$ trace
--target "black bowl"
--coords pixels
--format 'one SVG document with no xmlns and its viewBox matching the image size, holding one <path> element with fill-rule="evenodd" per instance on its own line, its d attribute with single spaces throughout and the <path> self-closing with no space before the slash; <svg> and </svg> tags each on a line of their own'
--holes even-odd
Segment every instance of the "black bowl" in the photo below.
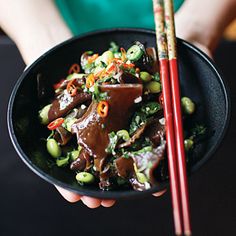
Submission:
<svg viewBox="0 0 236 236">
<path fill-rule="evenodd" d="M 86 195 L 99 198 L 111 198 L 115 199 L 133 197 L 143 196 L 162 189 L 166 186 L 166 182 L 154 187 L 149 190 L 143 192 L 139 192 L 132 190 L 126 190 L 102 191 L 95 187 L 89 186 L 83 187 L 76 183 L 74 173 L 68 170 L 56 167 L 50 168 L 48 161 L 50 158 L 45 149 L 45 142 L 41 141 L 41 137 L 45 137 L 43 130 L 38 121 L 38 117 L 39 103 L 37 95 L 37 88 L 36 77 L 39 72 L 52 84 L 64 77 L 68 72 L 70 65 L 80 61 L 80 56 L 84 51 L 91 50 L 100 53 L 108 49 L 110 41 L 114 41 L 124 48 L 128 48 L 133 42 L 137 40 L 144 43 L 148 46 L 155 46 L 155 33 L 151 31 L 139 29 L 114 29 L 103 31 L 87 34 L 83 36 L 73 38 L 55 47 L 47 52 L 26 69 L 15 85 L 9 102 L 8 111 L 8 127 L 11 139 L 16 150 L 22 159 L 34 172 L 47 181 L 54 184 L 82 195 Z M 193 122 L 202 123 L 206 125 L 209 135 L 202 143 L 197 146 L 191 160 L 190 172 L 195 171 L 207 161 L 213 154 L 219 146 L 224 136 L 229 122 L 230 112 L 230 104 L 228 91 L 225 83 L 219 74 L 213 62 L 203 53 L 198 49 L 185 41 L 178 39 L 178 48 L 179 68 L 181 84 L 181 93 L 192 98 L 197 103 L 197 111 L 193 118 Z"/>
</svg>

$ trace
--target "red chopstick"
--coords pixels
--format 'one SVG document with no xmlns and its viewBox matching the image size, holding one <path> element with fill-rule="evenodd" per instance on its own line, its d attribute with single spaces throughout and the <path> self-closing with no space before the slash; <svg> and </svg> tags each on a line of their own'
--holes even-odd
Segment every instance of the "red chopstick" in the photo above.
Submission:
<svg viewBox="0 0 236 236">
<path fill-rule="evenodd" d="M 180 97 L 180 90 L 178 69 L 177 60 L 176 43 L 176 39 L 174 22 L 174 18 L 173 1 L 171 0 L 164 0 L 165 16 L 166 30 L 167 36 L 168 50 L 170 77 L 172 92 L 172 99 L 174 120 L 175 134 L 176 146 L 176 150 L 178 158 L 177 167 L 178 167 L 179 179 L 180 194 L 181 200 L 183 222 L 184 234 L 187 235 L 191 235 L 190 211 L 189 206 L 189 199 L 187 178 L 186 167 L 186 160 L 184 146 L 183 128 L 182 121 L 182 117 Z"/>
<path fill-rule="evenodd" d="M 175 226 L 175 231 L 176 235 L 182 235 L 182 223 L 183 225 L 185 235 L 191 235 L 190 217 L 189 212 L 188 191 L 185 161 L 185 155 L 183 141 L 183 134 L 182 119 L 180 101 L 180 94 L 178 74 L 175 37 L 173 9 L 173 5 L 171 0 L 164 0 L 165 5 L 163 5 L 163 0 L 153 0 L 153 4 L 156 30 L 156 36 L 159 60 L 160 64 L 160 70 L 163 93 L 164 107 L 164 114 L 166 122 L 166 135 L 167 145 L 168 161 L 170 180 L 170 186 L 172 199 L 173 215 Z M 165 26 L 166 24 L 167 38 L 165 31 Z M 164 9 L 165 11 L 165 21 L 164 18 Z"/>
<path fill-rule="evenodd" d="M 154 15 L 155 19 L 156 29 L 156 38 L 158 51 L 158 55 L 160 64 L 160 72 L 162 85 L 163 95 L 163 99 L 164 113 L 166 128 L 167 151 L 168 157 L 168 162 L 170 181 L 170 185 L 172 200 L 173 215 L 175 226 L 175 231 L 176 235 L 182 235 L 181 215 L 180 200 L 179 185 L 177 169 L 177 158 L 175 144 L 174 126 L 173 119 L 173 112 L 171 94 L 171 90 L 169 76 L 169 67 L 168 56 L 167 43 L 166 36 L 164 28 L 164 15 L 163 2 L 158 0 L 153 0 Z"/>
</svg>

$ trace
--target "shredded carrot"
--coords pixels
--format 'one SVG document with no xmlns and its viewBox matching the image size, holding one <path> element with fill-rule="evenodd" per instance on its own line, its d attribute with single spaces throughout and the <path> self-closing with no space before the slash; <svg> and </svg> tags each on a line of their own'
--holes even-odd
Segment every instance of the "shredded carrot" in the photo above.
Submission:
<svg viewBox="0 0 236 236">
<path fill-rule="evenodd" d="M 121 60 L 124 61 L 126 60 L 126 53 L 125 49 L 121 47 L 120 49 L 121 53 Z"/>
<path fill-rule="evenodd" d="M 113 61 L 119 65 L 123 64 L 123 61 L 119 58 L 113 58 L 112 61 Z"/>
<path fill-rule="evenodd" d="M 110 63 L 107 67 L 106 69 L 106 73 L 110 74 L 112 72 L 116 70 L 116 67 L 114 63 Z"/>
<path fill-rule="evenodd" d="M 131 63 L 130 64 L 124 63 L 122 66 L 127 69 L 131 69 L 131 68 L 135 67 L 135 65 Z"/>
<path fill-rule="evenodd" d="M 94 75 L 95 79 L 102 76 L 104 74 L 105 70 L 106 69 L 103 69 L 95 74 Z"/>
<path fill-rule="evenodd" d="M 100 55 L 96 54 L 91 55 L 93 56 L 89 56 L 87 60 L 89 64 L 90 64 L 95 61 L 98 57 Z"/>
</svg>

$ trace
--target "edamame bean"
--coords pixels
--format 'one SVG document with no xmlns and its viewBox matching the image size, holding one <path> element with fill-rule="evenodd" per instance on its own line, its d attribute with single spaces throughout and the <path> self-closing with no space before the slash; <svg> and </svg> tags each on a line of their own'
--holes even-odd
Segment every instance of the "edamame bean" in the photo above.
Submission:
<svg viewBox="0 0 236 236">
<path fill-rule="evenodd" d="M 80 150 L 75 150 L 70 153 L 70 156 L 73 161 L 77 159 L 79 156 L 81 148 Z"/>
<path fill-rule="evenodd" d="M 187 97 L 182 97 L 181 99 L 181 103 L 184 113 L 190 115 L 194 113 L 195 109 L 195 105 L 191 99 Z"/>
<path fill-rule="evenodd" d="M 47 145 L 46 143 L 47 150 L 52 157 L 56 158 L 60 157 L 62 152 L 60 146 L 58 144 L 55 139 L 51 138 L 47 140 Z"/>
<path fill-rule="evenodd" d="M 127 130 L 120 130 L 116 133 L 118 137 L 123 139 L 124 141 L 128 141 L 130 138 L 129 134 Z"/>
<path fill-rule="evenodd" d="M 143 184 L 148 181 L 147 177 L 142 173 L 138 172 L 139 173 L 136 173 L 137 178 L 139 182 Z"/>
<path fill-rule="evenodd" d="M 161 84 L 159 82 L 155 81 L 151 81 L 147 83 L 145 87 L 148 91 L 148 92 L 153 93 L 157 93 L 161 92 Z"/>
<path fill-rule="evenodd" d="M 185 150 L 186 151 L 188 152 L 191 148 L 192 149 L 194 143 L 192 139 L 188 139 L 184 140 L 184 144 Z"/>
<path fill-rule="evenodd" d="M 147 82 L 151 81 L 152 77 L 149 73 L 145 71 L 141 71 L 140 73 L 140 77 L 142 81 Z"/>
<path fill-rule="evenodd" d="M 88 184 L 93 183 L 95 179 L 93 175 L 91 173 L 85 172 L 81 172 L 76 175 L 76 180 L 82 183 L 84 183 Z"/>
<path fill-rule="evenodd" d="M 72 125 L 78 120 L 75 118 L 69 118 L 64 121 L 65 127 L 70 133 L 71 131 L 71 129 Z"/>
<path fill-rule="evenodd" d="M 45 125 L 49 123 L 48 117 L 48 113 L 50 109 L 51 105 L 52 104 L 48 104 L 48 105 L 43 108 L 43 109 L 39 111 L 39 116 L 41 124 Z"/>
</svg>

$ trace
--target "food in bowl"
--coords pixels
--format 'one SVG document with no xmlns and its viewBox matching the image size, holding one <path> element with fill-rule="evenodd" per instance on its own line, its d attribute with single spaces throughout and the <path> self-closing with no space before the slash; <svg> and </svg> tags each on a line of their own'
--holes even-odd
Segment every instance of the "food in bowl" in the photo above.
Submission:
<svg viewBox="0 0 236 236">
<path fill-rule="evenodd" d="M 136 42 L 127 51 L 123 48 L 119 48 L 113 41 L 111 47 L 100 55 L 91 51 L 84 52 L 81 56 L 81 63 L 72 65 L 66 78 L 53 86 L 55 95 L 51 102 L 42 108 L 39 112 L 39 117 L 42 124 L 48 129 L 49 135 L 46 140 L 46 148 L 57 166 L 64 168 L 69 168 L 74 171 L 76 179 L 80 185 L 96 184 L 103 190 L 131 187 L 136 190 L 141 191 L 148 189 L 153 185 L 168 178 L 165 133 L 165 120 L 163 115 L 161 86 L 158 63 L 155 48 L 146 48 L 141 42 Z M 186 134 L 185 145 L 186 151 L 191 151 L 198 136 L 205 134 L 205 127 L 198 126 Z M 195 112 L 195 104 L 189 97 L 181 98 L 185 119 L 191 119 L 191 115 Z"/>
</svg>

